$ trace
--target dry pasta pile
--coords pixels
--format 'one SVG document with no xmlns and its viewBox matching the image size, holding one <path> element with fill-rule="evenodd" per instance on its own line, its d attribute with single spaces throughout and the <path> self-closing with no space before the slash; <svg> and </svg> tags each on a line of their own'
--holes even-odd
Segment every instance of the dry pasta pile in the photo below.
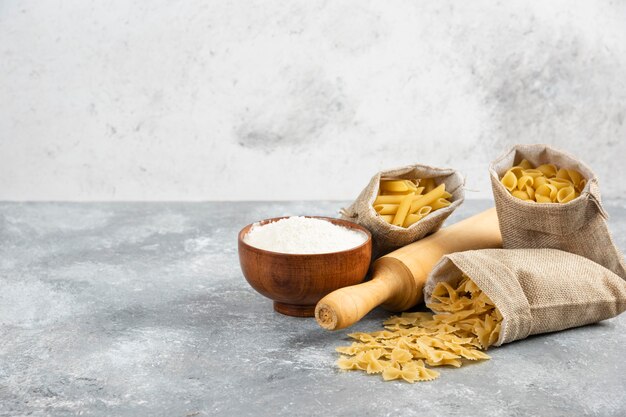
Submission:
<svg viewBox="0 0 626 417">
<path fill-rule="evenodd" d="M 452 195 L 445 190 L 445 183 L 435 187 L 434 179 L 428 177 L 427 179 L 415 180 L 381 179 L 378 195 L 373 204 L 374 209 L 381 217 L 385 222 L 401 227 L 408 227 L 420 220 L 431 212 L 450 205 L 449 199 Z"/>
<path fill-rule="evenodd" d="M 571 169 L 559 168 L 553 164 L 544 164 L 534 168 L 532 164 L 524 158 L 519 164 L 509 169 L 500 181 L 513 196 L 526 201 L 542 203 L 566 203 L 579 196 L 586 184 L 586 180 L 580 172 Z"/>
<path fill-rule="evenodd" d="M 338 367 L 345 370 L 362 370 L 370 374 L 381 373 L 384 380 L 402 379 L 409 382 L 434 380 L 440 373 L 427 367 L 448 366 L 461 367 L 464 360 L 476 360 L 489 359 L 488 355 L 482 351 L 497 342 L 500 331 L 502 316 L 488 297 L 467 276 L 463 277 L 455 289 L 447 283 L 438 283 L 432 294 L 432 303 L 427 305 L 437 314 L 422 312 L 404 313 L 400 316 L 394 316 L 384 322 L 386 330 L 370 333 L 355 333 L 348 335 L 357 341 L 350 346 L 340 347 L 335 350 L 342 354 L 337 363 Z"/>
</svg>

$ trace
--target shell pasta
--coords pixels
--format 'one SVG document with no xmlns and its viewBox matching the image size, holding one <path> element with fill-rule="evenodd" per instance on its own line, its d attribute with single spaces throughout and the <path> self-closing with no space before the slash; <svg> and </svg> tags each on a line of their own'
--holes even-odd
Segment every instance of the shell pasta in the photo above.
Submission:
<svg viewBox="0 0 626 417">
<path fill-rule="evenodd" d="M 559 168 L 553 164 L 544 164 L 535 168 L 528 160 L 524 159 L 519 164 L 509 169 L 501 178 L 500 182 L 509 192 L 513 196 L 525 201 L 541 203 L 567 203 L 578 197 L 586 185 L 586 180 L 580 172 L 571 169 Z"/>
</svg>

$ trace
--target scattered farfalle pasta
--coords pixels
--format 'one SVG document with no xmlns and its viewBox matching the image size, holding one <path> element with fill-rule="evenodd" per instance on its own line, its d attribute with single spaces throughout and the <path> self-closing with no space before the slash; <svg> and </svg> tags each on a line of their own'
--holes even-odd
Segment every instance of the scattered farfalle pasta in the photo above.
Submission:
<svg viewBox="0 0 626 417">
<path fill-rule="evenodd" d="M 526 201 L 542 203 L 566 203 L 578 197 L 586 185 L 586 180 L 580 172 L 571 169 L 559 168 L 553 164 L 544 164 L 535 168 L 529 161 L 523 159 L 519 164 L 509 169 L 504 175 L 500 181 L 509 192 L 515 197 Z"/>
<path fill-rule="evenodd" d="M 438 283 L 432 293 L 432 302 L 427 305 L 435 314 L 424 312 L 403 313 L 399 316 L 393 316 L 384 322 L 386 330 L 370 333 L 354 333 L 347 335 L 356 341 L 349 346 L 339 347 L 335 350 L 342 354 L 337 363 L 338 368 L 346 370 L 361 370 L 371 374 L 381 374 L 384 380 L 400 379 L 412 383 L 418 381 L 429 381 L 437 378 L 440 373 L 428 367 L 446 366 L 461 367 L 465 360 L 484 360 L 490 357 L 482 351 L 497 342 L 500 332 L 502 316 L 493 303 L 470 278 L 464 275 L 455 288 L 447 283 Z"/>
<path fill-rule="evenodd" d="M 374 209 L 384 221 L 399 227 L 408 227 L 417 222 L 430 213 L 451 204 L 449 199 L 453 196 L 445 190 L 445 184 L 436 185 L 433 178 L 415 180 L 381 179 L 378 195 L 373 204 Z"/>
</svg>

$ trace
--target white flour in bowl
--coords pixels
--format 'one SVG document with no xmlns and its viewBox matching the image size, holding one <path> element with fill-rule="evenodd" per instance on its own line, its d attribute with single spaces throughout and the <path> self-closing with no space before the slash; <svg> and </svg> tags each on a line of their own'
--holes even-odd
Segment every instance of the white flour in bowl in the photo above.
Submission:
<svg viewBox="0 0 626 417">
<path fill-rule="evenodd" d="M 367 234 L 337 225 L 325 220 L 298 216 L 294 216 L 263 225 L 255 223 L 244 237 L 244 241 L 250 245 L 262 249 L 275 252 L 295 254 L 316 254 L 342 251 L 353 248 L 362 244 L 367 240 Z"/>
</svg>

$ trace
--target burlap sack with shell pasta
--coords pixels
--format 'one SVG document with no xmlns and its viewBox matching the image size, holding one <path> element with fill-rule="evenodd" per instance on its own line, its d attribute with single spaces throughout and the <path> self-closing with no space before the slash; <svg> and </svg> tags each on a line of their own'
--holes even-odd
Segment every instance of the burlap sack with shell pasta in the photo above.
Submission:
<svg viewBox="0 0 626 417">
<path fill-rule="evenodd" d="M 540 143 L 532 145 L 517 145 L 493 162 L 490 167 L 491 182 L 502 235 L 504 248 L 555 248 L 583 256 L 607 268 L 626 280 L 626 267 L 623 256 L 613 241 L 606 222 L 607 215 L 602 206 L 597 176 L 589 167 L 573 156 Z M 522 160 L 526 159 L 536 166 L 547 163 L 556 164 L 559 168 L 576 169 L 586 178 L 587 182 L 579 197 L 566 204 L 527 202 L 512 196 L 500 182 L 500 178 L 513 166 Z"/>
<path fill-rule="evenodd" d="M 404 167 L 382 171 L 373 176 L 366 187 L 349 207 L 340 210 L 342 218 L 359 224 L 367 228 L 371 232 L 373 239 L 373 258 L 389 253 L 393 250 L 416 241 L 438 230 L 442 225 L 447 217 L 464 201 L 464 180 L 460 173 L 452 169 L 439 168 L 423 165 L 411 165 Z M 433 211 L 416 223 L 406 228 L 392 225 L 384 221 L 376 212 L 373 207 L 373 203 L 379 192 L 380 178 L 409 179 L 419 179 L 434 178 L 437 185 L 444 183 L 446 191 L 452 194 L 450 206 Z"/>
<path fill-rule="evenodd" d="M 431 272 L 424 289 L 425 300 L 429 304 L 435 285 L 439 282 L 447 282 L 455 287 L 463 273 L 473 280 L 484 293 L 492 300 L 503 316 L 502 326 L 497 346 L 536 334 L 556 331 L 593 323 L 613 317 L 626 310 L 626 281 L 608 269 L 582 256 L 554 249 L 486 249 L 474 251 L 459 252 L 444 256 Z"/>
</svg>

